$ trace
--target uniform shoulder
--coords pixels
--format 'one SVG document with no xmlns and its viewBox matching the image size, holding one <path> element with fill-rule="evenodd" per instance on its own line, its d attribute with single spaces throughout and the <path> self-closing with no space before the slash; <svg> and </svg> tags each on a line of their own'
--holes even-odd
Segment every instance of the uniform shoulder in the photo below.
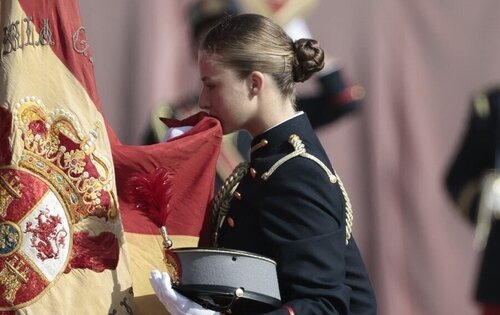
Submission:
<svg viewBox="0 0 500 315">
<path fill-rule="evenodd" d="M 476 115 L 483 118 L 488 117 L 491 111 L 500 106 L 500 85 L 493 85 L 481 90 L 474 92 L 472 102 L 473 104 L 473 109 Z"/>
<path fill-rule="evenodd" d="M 497 85 L 492 85 L 488 86 L 485 88 L 478 90 L 473 93 L 474 98 L 481 97 L 492 98 L 496 98 L 500 97 L 500 84 L 495 84 Z"/>
<path fill-rule="evenodd" d="M 279 170 L 279 176 L 292 177 L 300 177 L 303 172 L 307 176 L 315 176 L 321 173 L 325 174 L 332 183 L 336 182 L 336 177 L 330 167 L 326 165 L 324 161 L 323 161 L 315 155 L 308 152 L 299 136 L 292 134 L 289 139 L 289 141 L 292 145 L 294 149 L 293 151 L 282 157 L 278 160 L 262 175 L 262 179 L 266 180 Z"/>
</svg>

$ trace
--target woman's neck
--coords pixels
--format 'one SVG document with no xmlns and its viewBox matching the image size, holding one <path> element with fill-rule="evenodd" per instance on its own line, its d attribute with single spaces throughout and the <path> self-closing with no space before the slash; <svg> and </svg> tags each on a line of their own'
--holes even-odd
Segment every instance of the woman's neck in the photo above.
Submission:
<svg viewBox="0 0 500 315">
<path fill-rule="evenodd" d="M 253 137 L 254 137 L 290 118 L 297 114 L 290 101 L 286 103 L 272 106 L 267 106 L 263 107 L 263 109 L 255 119 L 248 127 L 247 129 Z"/>
</svg>

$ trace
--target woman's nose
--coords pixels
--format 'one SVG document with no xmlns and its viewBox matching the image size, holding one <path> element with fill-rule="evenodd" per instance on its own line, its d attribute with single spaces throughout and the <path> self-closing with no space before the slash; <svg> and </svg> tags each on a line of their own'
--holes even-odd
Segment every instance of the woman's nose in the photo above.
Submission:
<svg viewBox="0 0 500 315">
<path fill-rule="evenodd" d="M 198 104 L 201 109 L 204 110 L 208 110 L 210 108 L 210 104 L 209 103 L 203 95 L 203 92 L 202 92 L 199 98 Z"/>
<path fill-rule="evenodd" d="M 203 110 L 208 110 L 210 106 L 209 106 L 207 102 L 205 102 L 200 99 L 199 103 L 199 107 Z"/>
</svg>

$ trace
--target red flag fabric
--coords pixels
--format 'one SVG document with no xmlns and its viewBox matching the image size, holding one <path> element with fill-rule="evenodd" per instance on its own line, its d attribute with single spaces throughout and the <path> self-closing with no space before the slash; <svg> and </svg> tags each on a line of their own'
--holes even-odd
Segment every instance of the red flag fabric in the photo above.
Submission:
<svg viewBox="0 0 500 315">
<path fill-rule="evenodd" d="M 113 147 L 113 156 L 115 165 L 118 191 L 124 227 L 127 232 L 146 234 L 159 234 L 158 227 L 166 226 L 169 234 L 199 237 L 205 220 L 206 209 L 212 197 L 215 178 L 215 165 L 219 151 L 222 135 L 220 123 L 212 117 L 207 116 L 203 111 L 182 121 L 167 119 L 166 123 L 172 127 L 185 126 L 195 126 L 183 135 L 164 143 L 142 146 L 130 146 L 122 145 Z M 146 189 L 141 185 L 141 181 L 152 185 Z"/>
<path fill-rule="evenodd" d="M 127 242 L 131 255 L 131 269 L 133 278 L 136 314 L 167 314 L 155 295 L 149 281 L 149 274 L 152 269 L 162 269 L 166 271 L 163 259 L 163 240 L 159 231 L 160 226 L 165 226 L 175 247 L 196 247 L 201 236 L 208 240 L 210 220 L 207 210 L 213 195 L 217 158 L 220 148 L 222 136 L 220 122 L 202 112 L 183 120 L 163 119 L 169 127 L 194 126 L 188 132 L 165 143 L 143 146 L 112 145 L 120 207 Z"/>
</svg>

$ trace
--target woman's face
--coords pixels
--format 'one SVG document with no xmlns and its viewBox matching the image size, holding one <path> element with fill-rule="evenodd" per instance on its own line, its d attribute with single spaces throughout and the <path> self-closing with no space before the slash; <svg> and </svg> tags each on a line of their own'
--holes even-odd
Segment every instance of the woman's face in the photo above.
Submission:
<svg viewBox="0 0 500 315">
<path fill-rule="evenodd" d="M 202 52 L 199 57 L 199 66 L 200 76 L 202 83 L 202 88 L 199 100 L 199 104 L 200 108 L 217 118 L 221 123 L 224 135 L 242 129 L 247 129 L 250 122 L 255 114 L 255 107 L 250 100 L 250 90 L 249 81 L 245 79 L 239 79 L 235 71 L 223 66 L 214 59 L 214 55 L 207 54 Z"/>
</svg>

